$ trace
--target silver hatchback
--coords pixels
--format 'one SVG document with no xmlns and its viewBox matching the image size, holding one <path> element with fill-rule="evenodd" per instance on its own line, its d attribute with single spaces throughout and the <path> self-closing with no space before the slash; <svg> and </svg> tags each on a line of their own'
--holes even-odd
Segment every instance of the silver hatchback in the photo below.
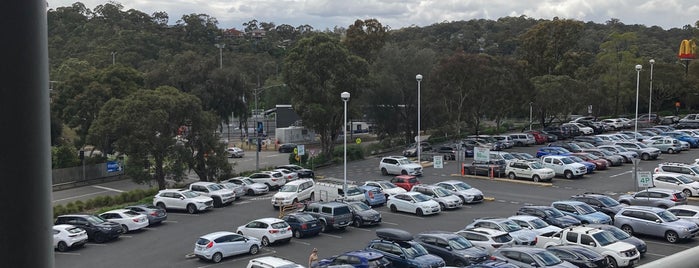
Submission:
<svg viewBox="0 0 699 268">
<path fill-rule="evenodd" d="M 665 209 L 678 205 L 682 205 L 687 204 L 687 198 L 681 191 L 657 188 L 649 189 L 629 194 L 620 195 L 617 202 L 628 205 L 634 205 L 658 207 Z"/>
<path fill-rule="evenodd" d="M 699 231 L 699 227 L 696 223 L 683 219 L 681 219 L 665 209 L 655 207 L 641 206 L 629 206 L 622 209 L 614 218 L 614 226 L 618 227 L 624 231 L 631 235 L 637 234 L 641 234 L 659 237 L 664 237 L 669 243 L 676 243 L 681 240 L 690 239 L 696 236 Z"/>
</svg>

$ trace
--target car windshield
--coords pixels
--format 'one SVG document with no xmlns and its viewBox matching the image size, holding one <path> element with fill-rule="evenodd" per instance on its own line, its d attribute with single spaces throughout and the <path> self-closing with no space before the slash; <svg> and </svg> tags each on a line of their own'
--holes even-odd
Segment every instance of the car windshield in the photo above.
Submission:
<svg viewBox="0 0 699 268">
<path fill-rule="evenodd" d="M 544 265 L 545 266 L 549 266 L 556 265 L 562 263 L 562 260 L 561 260 L 553 254 L 547 251 L 542 251 L 540 252 L 534 253 L 534 257 L 541 261 Z"/>
<path fill-rule="evenodd" d="M 188 198 L 193 198 L 199 196 L 199 194 L 195 192 L 191 191 L 184 191 L 180 193 L 183 193 L 181 194 Z"/>
<path fill-rule="evenodd" d="M 604 150 L 603 149 L 599 150 L 601 153 L 607 156 L 613 156 L 614 154 L 607 150 Z"/>
<path fill-rule="evenodd" d="M 503 229 L 504 231 L 508 232 L 512 232 L 522 230 L 522 227 L 513 221 L 509 220 L 508 220 L 500 223 L 500 225 Z"/>
<path fill-rule="evenodd" d="M 610 197 L 606 196 L 602 196 L 597 199 L 601 202 L 601 203 L 607 207 L 611 207 L 620 205 L 620 203 L 616 200 Z"/>
<path fill-rule="evenodd" d="M 650 147 L 642 143 L 636 143 L 637 147 L 644 148 L 650 148 Z"/>
<path fill-rule="evenodd" d="M 572 159 L 565 157 L 564 158 L 560 158 L 561 162 L 565 163 L 566 164 L 570 164 L 575 163 Z"/>
<path fill-rule="evenodd" d="M 287 184 L 283 186 L 282 186 L 279 192 L 297 192 L 298 188 L 298 186 L 296 185 L 291 185 Z"/>
<path fill-rule="evenodd" d="M 544 167 L 541 163 L 537 162 L 533 162 L 529 164 L 530 168 L 535 169 L 543 169 Z"/>
<path fill-rule="evenodd" d="M 351 195 L 351 196 L 363 194 L 363 192 L 359 189 L 355 187 L 350 187 L 352 188 L 348 188 L 346 193 L 348 194 L 346 195 Z"/>
<path fill-rule="evenodd" d="M 415 194 L 414 196 L 413 194 L 413 199 L 417 202 L 423 202 L 431 200 L 432 199 L 428 196 L 423 194 Z"/>
<path fill-rule="evenodd" d="M 544 221 L 543 220 L 539 218 L 536 218 L 529 221 L 529 224 L 535 229 L 539 229 L 544 228 L 550 225 Z"/>
<path fill-rule="evenodd" d="M 678 220 L 679 218 L 675 215 L 670 212 L 669 212 L 665 210 L 658 212 L 657 214 L 663 221 L 668 222 L 673 222 Z"/>
<path fill-rule="evenodd" d="M 595 155 L 590 153 L 586 153 L 585 156 L 590 159 L 595 160 L 600 160 L 601 158 Z"/>
<path fill-rule="evenodd" d="M 207 188 L 211 191 L 216 191 L 221 189 L 221 186 L 217 184 L 210 184 L 212 185 L 208 185 Z"/>
<path fill-rule="evenodd" d="M 675 177 L 684 184 L 689 184 L 693 182 L 694 182 L 694 180 L 684 175 L 680 175 L 680 176 Z"/>
<path fill-rule="evenodd" d="M 383 189 L 389 189 L 396 188 L 399 187 L 394 184 L 389 182 L 381 182 L 379 183 Z"/>
<path fill-rule="evenodd" d="M 624 231 L 618 228 L 610 228 L 606 230 L 609 232 L 615 237 L 619 240 L 622 240 L 627 239 L 632 236 L 630 235 Z"/>
<path fill-rule="evenodd" d="M 567 144 L 569 145 L 571 149 L 578 151 L 582 150 L 582 149 L 579 145 L 572 143 Z"/>
<path fill-rule="evenodd" d="M 617 242 L 618 240 L 617 238 L 607 231 L 602 231 L 592 235 L 596 241 L 601 245 L 599 246 L 606 246 L 613 243 Z"/>
<path fill-rule="evenodd" d="M 247 185 L 254 184 L 255 182 L 248 178 L 244 178 L 246 179 L 241 179 L 242 182 Z"/>
<path fill-rule="evenodd" d="M 93 224 L 98 224 L 106 222 L 107 221 L 98 216 L 93 215 L 89 215 L 91 216 L 86 217 L 87 221 Z"/>
<path fill-rule="evenodd" d="M 586 204 L 580 204 L 576 206 L 581 213 L 582 215 L 591 214 L 597 212 L 595 209 L 590 206 Z"/>
<path fill-rule="evenodd" d="M 568 158 L 572 159 L 574 161 L 580 163 L 582 163 L 587 162 L 579 157 L 575 156 L 569 156 Z"/>
<path fill-rule="evenodd" d="M 551 216 L 556 218 L 563 217 L 564 215 L 564 214 L 556 209 L 546 209 L 544 212 L 547 214 L 545 215 Z"/>
<path fill-rule="evenodd" d="M 692 170 L 694 174 L 699 174 L 699 168 L 695 166 L 694 166 L 690 168 Z"/>
<path fill-rule="evenodd" d="M 451 192 L 447 191 L 447 190 L 440 187 L 434 187 L 434 189 L 433 189 L 436 196 L 441 197 L 451 196 L 452 194 Z"/>
<path fill-rule="evenodd" d="M 353 202 L 349 204 L 355 211 L 364 211 L 372 209 L 367 205 L 365 203 L 359 202 Z"/>
<path fill-rule="evenodd" d="M 407 243 L 403 242 L 398 244 L 404 249 L 408 259 L 413 259 L 428 254 L 427 250 L 419 244 L 414 242 L 409 242 Z"/>
<path fill-rule="evenodd" d="M 504 159 L 509 160 L 513 160 L 518 158 L 514 157 L 512 154 L 506 153 L 502 153 L 504 154 L 500 154 Z"/>
<path fill-rule="evenodd" d="M 408 159 L 406 158 L 402 159 L 399 159 L 398 162 L 399 164 L 404 165 L 413 163 Z"/>
<path fill-rule="evenodd" d="M 456 250 L 460 250 L 467 249 L 473 247 L 473 244 L 468 240 L 463 237 L 459 236 L 455 236 L 455 237 L 448 240 L 448 244 L 452 249 Z"/>
<path fill-rule="evenodd" d="M 468 190 L 472 188 L 471 186 L 465 183 L 461 182 L 452 185 L 458 190 Z"/>
</svg>

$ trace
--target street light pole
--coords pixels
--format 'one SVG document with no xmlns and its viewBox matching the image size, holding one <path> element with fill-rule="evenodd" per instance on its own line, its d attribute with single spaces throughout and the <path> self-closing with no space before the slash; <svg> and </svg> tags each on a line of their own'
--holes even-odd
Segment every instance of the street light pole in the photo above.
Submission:
<svg viewBox="0 0 699 268">
<path fill-rule="evenodd" d="M 112 51 L 111 53 L 112 57 L 112 65 L 115 65 L 115 56 L 117 53 L 116 51 Z"/>
<path fill-rule="evenodd" d="M 218 68 L 222 69 L 222 50 L 225 46 L 225 44 L 215 44 L 216 47 L 219 48 L 220 56 L 220 67 Z"/>
<path fill-rule="evenodd" d="M 642 68 L 642 64 L 641 66 L 640 64 L 635 66 L 635 70 L 637 71 L 637 78 L 636 97 L 636 105 L 635 114 L 636 118 L 634 128 L 634 132 L 637 133 L 638 127 L 638 102 L 639 94 L 640 76 L 640 72 Z M 650 119 L 650 115 L 648 115 L 649 117 Z"/>
<path fill-rule="evenodd" d="M 531 102 L 529 103 L 530 113 L 529 128 L 530 132 L 532 130 L 533 116 L 533 112 L 532 108 L 533 102 Z"/>
<path fill-rule="evenodd" d="M 649 119 L 652 111 L 652 105 L 651 107 L 652 101 L 653 82 L 653 66 L 655 62 L 654 59 L 650 59 L 649 61 L 650 65 L 650 85 L 649 104 L 648 111 Z"/>
<path fill-rule="evenodd" d="M 344 150 L 344 154 L 343 159 L 344 163 L 343 167 L 344 171 L 343 172 L 344 176 L 343 191 L 344 198 L 346 201 L 347 197 L 347 103 L 350 97 L 350 93 L 346 92 L 342 92 L 341 94 L 341 98 L 344 104 L 344 122 L 343 126 Z"/>
<path fill-rule="evenodd" d="M 421 128 L 420 123 L 421 119 L 420 112 L 420 89 L 421 81 L 423 77 L 420 73 L 416 75 L 417 85 L 417 127 L 416 148 L 418 165 L 419 163 L 421 166 L 421 145 L 420 132 Z"/>
</svg>

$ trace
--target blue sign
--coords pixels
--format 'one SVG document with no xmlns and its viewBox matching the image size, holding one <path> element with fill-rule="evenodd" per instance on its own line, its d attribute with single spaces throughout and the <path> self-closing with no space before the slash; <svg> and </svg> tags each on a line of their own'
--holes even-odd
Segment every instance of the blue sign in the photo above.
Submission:
<svg viewBox="0 0 699 268">
<path fill-rule="evenodd" d="M 108 161 L 107 164 L 107 173 L 114 172 L 122 171 L 122 168 L 119 162 L 117 161 Z"/>
</svg>

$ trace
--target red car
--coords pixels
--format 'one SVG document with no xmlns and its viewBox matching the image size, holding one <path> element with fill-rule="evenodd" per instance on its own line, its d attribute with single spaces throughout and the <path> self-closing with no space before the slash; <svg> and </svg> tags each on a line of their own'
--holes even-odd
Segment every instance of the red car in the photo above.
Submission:
<svg viewBox="0 0 699 268">
<path fill-rule="evenodd" d="M 607 161 L 589 153 L 580 152 L 576 153 L 571 154 L 577 156 L 585 161 L 592 163 L 596 165 L 596 170 L 604 170 L 608 168 L 608 164 L 609 164 Z"/>
<path fill-rule="evenodd" d="M 405 189 L 406 191 L 410 191 L 414 185 L 421 184 L 419 180 L 418 180 L 416 176 L 408 175 L 398 175 L 391 179 L 390 182 L 401 188 Z"/>
<path fill-rule="evenodd" d="M 534 130 L 530 130 L 532 131 L 525 131 L 525 133 L 528 133 L 533 135 L 535 139 L 536 144 L 543 144 L 547 142 L 548 141 L 548 137 L 542 133 L 538 131 Z"/>
</svg>

